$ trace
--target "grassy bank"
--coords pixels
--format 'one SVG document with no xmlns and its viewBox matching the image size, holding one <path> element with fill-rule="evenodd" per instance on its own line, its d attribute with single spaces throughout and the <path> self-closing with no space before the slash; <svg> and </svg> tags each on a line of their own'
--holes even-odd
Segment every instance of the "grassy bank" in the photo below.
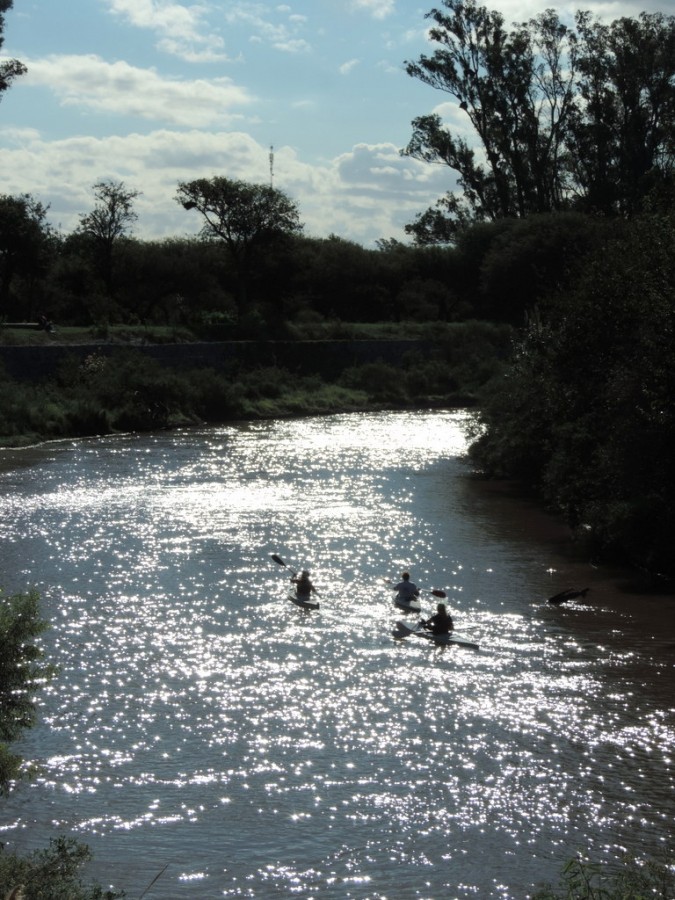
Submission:
<svg viewBox="0 0 675 900">
<path fill-rule="evenodd" d="M 283 323 L 272 331 L 268 326 L 266 335 L 242 335 L 235 325 L 190 327 L 147 325 L 57 326 L 49 332 L 32 323 L 0 323 L 0 345 L 19 346 L 72 345 L 105 342 L 134 345 L 146 343 L 158 344 L 192 342 L 202 340 L 234 340 L 262 337 L 268 339 L 305 341 L 310 340 L 435 340 L 451 339 L 454 334 L 467 328 L 475 327 L 476 323 L 416 322 L 351 323 L 337 320 L 291 322 Z"/>
<path fill-rule="evenodd" d="M 377 361 L 344 369 L 337 378 L 329 382 L 317 374 L 303 374 L 275 366 L 247 366 L 233 362 L 225 372 L 208 369 L 174 370 L 134 352 L 131 346 L 112 357 L 93 353 L 85 359 L 67 358 L 54 378 L 36 383 L 20 382 L 0 374 L 0 446 L 23 446 L 50 439 L 156 429 L 198 423 L 216 424 L 233 420 L 280 417 L 387 408 L 476 406 L 486 385 L 501 372 L 510 344 L 510 329 L 472 322 L 438 337 L 433 354 L 410 353 L 396 366 Z"/>
</svg>

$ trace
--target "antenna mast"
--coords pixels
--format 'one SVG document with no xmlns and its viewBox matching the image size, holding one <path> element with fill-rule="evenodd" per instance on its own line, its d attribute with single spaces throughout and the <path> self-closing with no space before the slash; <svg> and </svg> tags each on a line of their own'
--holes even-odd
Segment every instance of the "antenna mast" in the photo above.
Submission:
<svg viewBox="0 0 675 900">
<path fill-rule="evenodd" d="M 270 187 L 273 187 L 273 178 L 274 172 L 273 174 L 274 156 L 274 149 L 272 145 L 270 145 L 269 159 L 270 179 Z"/>
</svg>

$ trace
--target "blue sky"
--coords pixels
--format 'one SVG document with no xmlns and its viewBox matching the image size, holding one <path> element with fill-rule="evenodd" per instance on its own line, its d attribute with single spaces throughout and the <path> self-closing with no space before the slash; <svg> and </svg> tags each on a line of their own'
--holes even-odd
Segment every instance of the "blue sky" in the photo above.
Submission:
<svg viewBox="0 0 675 900">
<path fill-rule="evenodd" d="M 66 233 L 94 206 L 93 185 L 102 180 L 121 181 L 141 194 L 136 202 L 136 236 L 147 239 L 194 234 L 199 228 L 198 216 L 186 213 L 174 200 L 177 182 L 216 175 L 263 183 L 270 182 L 270 146 L 274 148 L 273 182 L 297 203 L 307 236 L 322 237 L 333 234 L 370 247 L 380 238 L 406 240 L 402 227 L 454 185 L 451 170 L 400 157 L 399 150 L 409 142 L 412 118 L 438 109 L 459 130 L 464 121 L 448 97 L 408 77 L 403 64 L 429 51 L 425 13 L 441 2 L 418 3 L 413 0 L 289 0 L 281 3 L 229 0 L 15 0 L 5 22 L 3 56 L 22 59 L 29 71 L 4 94 L 0 107 L 0 194 L 29 193 L 49 207 L 49 220 Z M 610 2 L 562 4 L 497 0 L 486 5 L 503 13 L 507 23 L 524 20 L 552 5 L 564 16 L 581 7 L 609 20 L 643 10 L 675 13 L 675 1 L 657 4 Z"/>
</svg>

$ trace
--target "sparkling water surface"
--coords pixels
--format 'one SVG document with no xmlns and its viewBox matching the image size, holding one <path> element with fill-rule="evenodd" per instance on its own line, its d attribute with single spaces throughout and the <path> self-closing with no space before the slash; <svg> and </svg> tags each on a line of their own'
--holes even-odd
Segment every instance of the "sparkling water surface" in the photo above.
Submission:
<svg viewBox="0 0 675 900">
<path fill-rule="evenodd" d="M 50 445 L 36 464 L 0 473 L 0 583 L 8 591 L 37 587 L 51 628 L 43 642 L 60 673 L 41 700 L 40 722 L 21 743 L 20 752 L 41 767 L 35 783 L 19 787 L 0 807 L 0 841 L 23 850 L 45 845 L 54 834 L 75 835 L 96 854 L 91 875 L 136 897 L 159 898 L 314 896 L 325 898 L 525 898 L 541 881 L 557 882 L 561 866 L 580 849 L 600 859 L 619 859 L 624 851 L 652 855 L 669 845 L 675 820 L 673 649 L 603 603 L 580 601 L 571 612 L 544 603 L 554 590 L 550 548 L 525 540 L 472 488 L 465 459 L 464 412 L 348 414 Z M 457 629 L 482 645 L 480 651 L 432 646 L 416 637 L 395 642 L 390 631 L 400 617 L 384 579 L 397 579 L 404 567 L 422 588 L 426 614 L 435 608 L 431 588 L 446 590 Z M 320 595 L 320 610 L 305 613 L 286 600 L 291 569 L 309 568 Z"/>
</svg>

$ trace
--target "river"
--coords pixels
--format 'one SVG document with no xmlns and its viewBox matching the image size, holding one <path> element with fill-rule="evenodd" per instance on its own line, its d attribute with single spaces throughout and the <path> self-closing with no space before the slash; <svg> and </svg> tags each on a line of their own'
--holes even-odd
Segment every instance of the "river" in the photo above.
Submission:
<svg viewBox="0 0 675 900">
<path fill-rule="evenodd" d="M 562 866 L 579 850 L 599 860 L 619 860 L 624 852 L 658 856 L 672 841 L 675 812 L 674 597 L 640 599 L 582 560 L 567 559 L 529 511 L 491 493 L 469 477 L 460 411 L 361 413 L 49 444 L 0 474 L 0 583 L 8 592 L 38 588 L 49 629 L 44 649 L 61 671 L 40 700 L 40 723 L 21 741 L 18 752 L 41 767 L 35 782 L 19 787 L 0 807 L 0 840 L 22 851 L 45 845 L 54 834 L 73 835 L 90 845 L 96 858 L 89 874 L 138 898 L 157 875 L 145 898 L 285 897 L 522 900 L 541 882 L 557 883 Z M 480 650 L 435 647 L 415 637 L 395 642 L 390 632 L 399 618 L 385 581 L 406 569 L 422 588 L 426 613 L 438 602 L 429 590 L 444 589 L 458 630 L 480 643 Z M 271 560 L 276 553 L 293 569 L 309 568 L 320 595 L 319 611 L 302 611 L 286 600 L 290 571 Z M 589 586 L 587 598 L 561 608 L 545 600 L 563 588 Z"/>
</svg>

